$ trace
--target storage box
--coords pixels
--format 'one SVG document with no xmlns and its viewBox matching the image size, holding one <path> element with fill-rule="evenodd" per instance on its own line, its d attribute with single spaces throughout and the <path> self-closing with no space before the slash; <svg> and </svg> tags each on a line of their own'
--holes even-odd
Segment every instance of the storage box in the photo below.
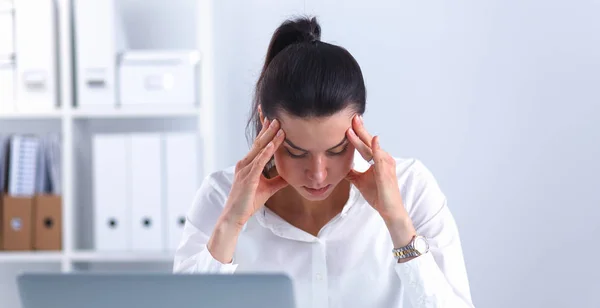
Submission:
<svg viewBox="0 0 600 308">
<path fill-rule="evenodd" d="M 119 61 L 118 76 L 118 94 L 120 105 L 131 105 L 150 104 L 159 105 L 196 105 L 198 98 L 197 92 L 198 80 L 199 53 L 191 51 L 130 51 L 122 55 Z"/>
<path fill-rule="evenodd" d="M 33 198 L 21 197 L 15 197 L 4 195 L 0 207 L 0 215 L 2 216 L 0 220 L 0 249 L 5 250 L 30 250 L 33 248 L 32 241 L 32 224 L 33 202 Z"/>
<path fill-rule="evenodd" d="M 55 195 L 37 195 L 34 197 L 33 226 L 33 250 L 61 250 L 62 246 L 62 197 Z"/>
</svg>

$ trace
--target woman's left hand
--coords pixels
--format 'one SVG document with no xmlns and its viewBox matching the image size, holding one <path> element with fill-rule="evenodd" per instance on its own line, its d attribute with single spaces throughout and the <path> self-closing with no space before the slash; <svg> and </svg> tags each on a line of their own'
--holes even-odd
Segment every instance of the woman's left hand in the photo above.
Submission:
<svg viewBox="0 0 600 308">
<path fill-rule="evenodd" d="M 386 152 L 381 149 L 378 136 L 372 137 L 365 128 L 361 117 L 356 115 L 352 122 L 352 127 L 347 130 L 347 137 L 365 160 L 372 161 L 372 165 L 363 174 L 352 169 L 345 178 L 357 187 L 366 200 L 381 216 L 387 225 L 393 240 L 396 247 L 400 247 L 408 244 L 415 232 L 412 222 L 404 206 L 398 184 L 395 159 Z"/>
</svg>

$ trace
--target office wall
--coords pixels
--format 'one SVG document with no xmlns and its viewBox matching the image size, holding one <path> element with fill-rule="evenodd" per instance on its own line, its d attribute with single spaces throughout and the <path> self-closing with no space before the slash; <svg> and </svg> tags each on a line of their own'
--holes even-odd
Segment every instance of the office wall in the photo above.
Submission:
<svg viewBox="0 0 600 308">
<path fill-rule="evenodd" d="M 600 141 L 600 18 L 600 2 L 588 0 L 575 2 L 530 0 L 514 1 L 409 1 L 308 0 L 281 4 L 277 1 L 222 1 L 216 4 L 217 92 L 229 123 L 220 148 L 221 166 L 235 163 L 247 150 L 244 128 L 253 86 L 260 69 L 270 36 L 281 16 L 300 10 L 320 16 L 324 40 L 343 45 L 355 56 L 363 69 L 368 89 L 366 123 L 371 132 L 380 135 L 383 147 L 395 156 L 418 157 L 432 170 L 449 199 L 449 204 L 459 223 L 474 301 L 480 307 L 600 307 L 600 299 L 592 293 L 600 289 L 600 267 L 593 263 L 600 250 L 594 243 L 600 232 L 596 219 L 600 214 L 599 205 Z M 274 8 L 276 13 L 265 13 L 266 8 Z"/>
</svg>

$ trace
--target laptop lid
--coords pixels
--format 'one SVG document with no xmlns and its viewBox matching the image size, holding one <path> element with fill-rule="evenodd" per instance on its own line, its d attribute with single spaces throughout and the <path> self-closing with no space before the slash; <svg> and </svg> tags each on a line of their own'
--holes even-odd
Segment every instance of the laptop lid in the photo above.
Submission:
<svg viewBox="0 0 600 308">
<path fill-rule="evenodd" d="M 50 307 L 73 308 L 167 308 L 199 308 L 203 307 L 218 308 L 233 307 L 256 308 L 296 308 L 292 281 L 288 276 L 281 274 L 208 274 L 132 273 L 65 273 L 61 274 L 41 273 L 25 273 L 16 277 L 23 308 L 45 308 Z"/>
</svg>

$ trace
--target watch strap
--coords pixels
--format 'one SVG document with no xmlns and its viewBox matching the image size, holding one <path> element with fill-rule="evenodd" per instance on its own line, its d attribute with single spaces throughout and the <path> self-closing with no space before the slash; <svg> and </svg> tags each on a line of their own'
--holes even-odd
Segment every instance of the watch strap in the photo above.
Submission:
<svg viewBox="0 0 600 308">
<path fill-rule="evenodd" d="M 418 236 L 414 235 L 408 245 L 403 247 L 395 248 L 391 251 L 396 259 L 403 259 L 413 257 L 417 257 L 421 255 L 421 251 L 420 253 L 416 248 L 415 250 L 414 244 L 415 238 Z"/>
</svg>

